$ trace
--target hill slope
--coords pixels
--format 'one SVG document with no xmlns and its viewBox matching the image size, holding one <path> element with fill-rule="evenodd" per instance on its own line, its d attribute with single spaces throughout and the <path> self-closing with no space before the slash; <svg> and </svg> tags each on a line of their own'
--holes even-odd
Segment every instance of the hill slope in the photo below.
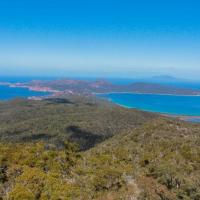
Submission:
<svg viewBox="0 0 200 200">
<path fill-rule="evenodd" d="M 69 99 L 51 99 L 37 102 L 24 100 L 18 100 L 1 103 L 0 126 L 1 143 L 0 148 L 0 195 L 3 199 L 24 200 L 46 199 L 99 200 L 116 200 L 120 199 L 135 200 L 174 200 L 189 199 L 196 200 L 200 199 L 200 126 L 163 117 L 149 113 L 126 109 L 98 100 L 79 97 L 73 97 Z M 82 151 L 75 145 L 79 144 Z"/>
<path fill-rule="evenodd" d="M 199 125 L 193 125 L 172 120 L 160 118 L 151 121 L 142 126 L 130 131 L 114 137 L 92 149 L 85 154 L 86 158 L 86 162 L 80 167 L 83 171 L 89 168 L 93 171 L 92 175 L 85 174 L 84 180 L 88 180 L 87 184 L 89 184 L 90 176 L 94 176 L 97 181 L 95 186 L 94 195 L 96 195 L 96 189 L 101 197 L 103 191 L 104 199 L 109 199 L 110 195 L 114 199 L 142 199 L 159 200 L 168 199 L 172 200 L 179 199 L 191 199 L 195 200 L 200 199 L 200 142 L 200 129 Z M 91 184 L 94 185 L 94 184 L 91 180 Z"/>
<path fill-rule="evenodd" d="M 65 140 L 69 140 L 78 143 L 81 149 L 87 149 L 104 140 L 116 134 L 118 134 L 125 130 L 131 129 L 157 116 L 152 114 L 123 108 L 103 101 L 99 101 L 95 98 L 80 97 L 76 96 L 72 96 L 67 99 L 48 99 L 41 101 L 31 101 L 23 99 L 18 99 L 13 101 L 0 103 L 0 140 L 3 141 L 24 142 L 39 141 L 45 141 L 56 144 L 60 147 Z"/>
</svg>

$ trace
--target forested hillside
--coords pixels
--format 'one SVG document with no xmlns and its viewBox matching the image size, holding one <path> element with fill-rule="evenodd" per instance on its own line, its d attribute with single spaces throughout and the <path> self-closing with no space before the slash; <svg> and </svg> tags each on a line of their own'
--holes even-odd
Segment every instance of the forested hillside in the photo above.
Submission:
<svg viewBox="0 0 200 200">
<path fill-rule="evenodd" d="M 162 200 L 189 199 L 200 200 L 200 125 L 183 122 L 153 114 L 130 109 L 126 109 L 94 98 L 78 97 L 73 96 L 67 99 L 49 99 L 41 101 L 32 101 L 20 99 L 0 103 L 0 136 L 1 140 L 0 147 L 0 199 L 23 200 L 47 199 L 64 200 L 91 200 L 95 199 L 102 200 L 115 200 L 122 199 L 133 200 Z"/>
<path fill-rule="evenodd" d="M 44 141 L 62 146 L 62 144 L 66 139 L 79 144 L 80 149 L 87 149 L 104 140 L 116 134 L 118 134 L 125 130 L 132 129 L 141 124 L 157 116 L 153 114 L 121 108 L 105 101 L 101 101 L 91 97 L 72 96 L 67 99 L 48 99 L 41 101 L 32 101 L 24 99 L 18 99 L 8 102 L 4 102 L 0 103 L 0 140 L 3 141 L 23 142 L 38 141 Z"/>
</svg>

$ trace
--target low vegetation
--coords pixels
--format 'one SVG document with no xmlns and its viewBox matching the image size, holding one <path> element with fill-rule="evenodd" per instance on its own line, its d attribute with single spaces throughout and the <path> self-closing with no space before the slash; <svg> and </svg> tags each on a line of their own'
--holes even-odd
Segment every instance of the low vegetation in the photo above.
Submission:
<svg viewBox="0 0 200 200">
<path fill-rule="evenodd" d="M 132 129 L 152 118 L 156 117 L 156 115 L 137 111 L 133 112 L 131 110 L 118 107 L 103 101 L 100 101 L 94 98 L 74 96 L 72 96 L 67 99 L 49 99 L 41 101 L 30 101 L 23 99 L 18 99 L 8 102 L 4 102 L 0 103 L 0 141 L 27 142 L 34 141 L 32 142 L 45 141 L 49 143 L 53 143 L 60 147 L 62 146 L 64 141 L 69 140 L 78 143 L 81 149 L 86 149 L 90 148 L 96 144 L 103 141 L 108 138 L 125 130 Z"/>
<path fill-rule="evenodd" d="M 143 112 L 125 109 L 102 101 L 98 102 L 94 99 L 86 98 L 82 99 L 73 97 L 65 101 L 57 100 L 33 101 L 19 100 L 1 103 L 0 108 L 1 112 L 0 117 L 1 121 L 0 128 L 1 139 L 0 150 L 0 199 L 17 200 L 43 200 L 47 199 L 64 200 L 116 200 L 191 200 L 200 200 L 200 125 L 188 123 Z"/>
</svg>

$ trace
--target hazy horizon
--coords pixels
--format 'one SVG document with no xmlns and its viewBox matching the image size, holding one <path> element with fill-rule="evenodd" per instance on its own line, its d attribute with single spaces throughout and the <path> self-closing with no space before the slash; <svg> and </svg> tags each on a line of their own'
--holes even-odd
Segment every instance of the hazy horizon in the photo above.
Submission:
<svg viewBox="0 0 200 200">
<path fill-rule="evenodd" d="M 155 1 L 132 1 L 128 0 L 122 1 L 117 0 L 104 1 L 94 1 L 88 0 L 84 1 L 76 0 L 75 1 L 51 0 L 19 1 L 9 0 L 0 2 L 0 76 L 28 76 L 85 77 L 108 77 L 133 78 L 166 75 L 174 76 L 178 78 L 199 79 L 198 75 L 200 72 L 200 25 L 199 20 L 200 16 L 199 9 L 200 3 L 194 0 L 189 2 L 185 1 L 172 0 L 165 2 Z"/>
<path fill-rule="evenodd" d="M 92 76 L 94 75 L 89 76 L 79 75 L 80 76 L 68 75 L 59 76 L 39 75 L 34 76 L 26 75 L 18 75 L 12 76 L 6 75 L 0 76 L 0 82 L 23 82 L 35 80 L 62 80 L 66 79 L 77 80 L 96 81 L 107 81 L 115 83 L 120 83 L 125 84 L 137 82 L 156 83 L 163 83 L 170 84 L 170 83 L 174 84 L 179 83 L 179 85 L 183 84 L 185 87 L 184 83 L 200 83 L 200 79 L 193 79 L 182 77 L 168 76 L 170 75 L 164 74 L 166 75 L 152 76 L 133 76 L 129 77 L 115 76 Z"/>
</svg>

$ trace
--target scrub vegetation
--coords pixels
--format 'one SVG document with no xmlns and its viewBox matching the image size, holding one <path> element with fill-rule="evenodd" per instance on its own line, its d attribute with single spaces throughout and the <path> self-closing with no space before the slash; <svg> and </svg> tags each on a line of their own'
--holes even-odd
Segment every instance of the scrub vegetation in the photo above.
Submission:
<svg viewBox="0 0 200 200">
<path fill-rule="evenodd" d="M 158 115 L 120 107 L 104 101 L 89 97 L 72 96 L 67 99 L 48 99 L 40 101 L 32 101 L 21 99 L 17 99 L 13 101 L 0 103 L 0 199 L 17 200 L 72 200 L 121 200 L 188 200 L 200 200 L 200 125 L 188 123 L 164 117 Z"/>
</svg>

